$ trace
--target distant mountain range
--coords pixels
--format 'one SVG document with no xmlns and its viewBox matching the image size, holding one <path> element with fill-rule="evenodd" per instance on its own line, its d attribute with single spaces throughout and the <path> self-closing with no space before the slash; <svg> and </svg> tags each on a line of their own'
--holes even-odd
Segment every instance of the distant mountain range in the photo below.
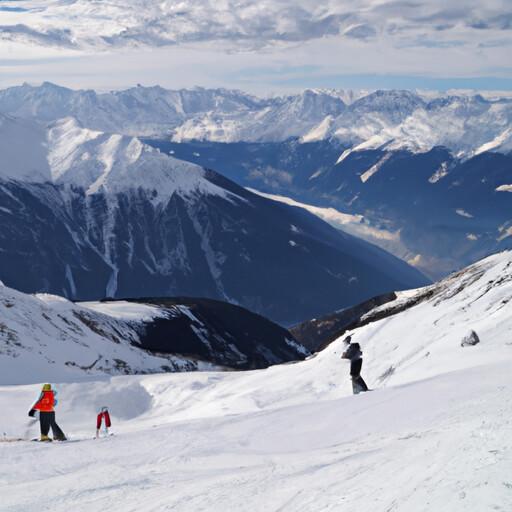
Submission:
<svg viewBox="0 0 512 512">
<path fill-rule="evenodd" d="M 268 194 L 281 195 L 288 204 L 291 198 L 318 208 L 333 208 L 351 222 L 331 222 L 336 226 L 379 246 L 410 263 L 435 279 L 498 250 L 512 247 L 512 138 L 512 98 L 487 95 L 426 95 L 408 91 L 357 92 L 325 90 L 307 90 L 297 95 L 267 98 L 258 98 L 239 91 L 220 89 L 167 90 L 160 87 L 141 87 L 104 93 L 71 90 L 49 83 L 36 87 L 25 84 L 0 91 L 0 112 L 55 125 L 71 116 L 80 128 L 95 132 L 145 136 L 144 141 L 169 155 L 216 171 L 239 184 Z"/>
<path fill-rule="evenodd" d="M 426 96 L 409 91 L 396 90 L 365 93 L 330 90 L 308 90 L 296 95 L 266 98 L 259 98 L 236 90 L 212 89 L 169 90 L 159 87 L 137 87 L 125 90 L 100 93 L 89 90 L 72 90 L 48 83 L 36 87 L 26 84 L 0 91 L 0 112 L 21 117 L 35 117 L 44 121 L 51 121 L 70 116 L 76 118 L 81 125 L 91 129 L 137 136 L 168 137 L 177 142 L 196 140 L 219 142 L 280 142 L 293 138 L 306 142 L 335 139 L 348 149 L 356 151 L 371 149 L 404 150 L 424 152 L 438 146 L 447 147 L 456 158 L 467 158 L 489 151 L 508 152 L 512 150 L 512 98 L 475 95 Z"/>
<path fill-rule="evenodd" d="M 283 323 L 292 323 L 347 306 L 386 291 L 418 286 L 426 282 L 426 278 L 405 263 L 372 245 L 336 230 L 304 210 L 277 203 L 249 192 L 216 173 L 166 155 L 134 138 L 85 128 L 71 117 L 46 124 L 2 115 L 0 119 L 0 151 L 3 157 L 0 167 L 0 278 L 7 285 L 25 292 L 50 292 L 74 299 L 93 300 L 104 298 L 186 296 L 215 298 L 241 305 Z"/>
<path fill-rule="evenodd" d="M 512 246 L 511 227 L 512 189 L 510 136 L 512 123 L 512 99 L 477 95 L 441 96 L 430 98 L 407 91 L 382 91 L 352 96 L 343 91 L 307 91 L 295 96 L 261 99 L 235 91 L 215 90 L 167 91 L 162 88 L 139 88 L 101 95 L 89 93 L 104 111 L 111 102 L 128 102 L 128 98 L 137 98 L 134 119 L 141 113 L 155 109 L 160 117 L 168 117 L 162 126 L 151 129 L 142 121 L 135 128 L 129 119 L 125 124 L 125 130 L 156 135 L 145 140 L 164 152 L 217 171 L 238 183 L 267 193 L 278 194 L 320 207 L 333 207 L 358 219 L 354 224 L 341 227 L 376 244 L 418 267 L 435 279 L 498 250 Z M 50 105 L 50 96 L 43 89 L 55 87 L 47 84 L 39 88 L 22 87 L 5 91 L 23 99 L 24 104 Z M 93 124 L 101 121 L 101 115 L 89 121 L 78 99 L 86 93 L 68 91 L 70 106 L 63 111 L 60 105 L 54 116 L 69 112 Z M 165 98 L 167 107 L 159 109 L 154 96 Z M 117 107 L 110 106 L 109 122 L 116 118 Z M 40 117 L 42 106 L 34 109 Z M 33 100 L 40 94 L 45 100 Z"/>
</svg>

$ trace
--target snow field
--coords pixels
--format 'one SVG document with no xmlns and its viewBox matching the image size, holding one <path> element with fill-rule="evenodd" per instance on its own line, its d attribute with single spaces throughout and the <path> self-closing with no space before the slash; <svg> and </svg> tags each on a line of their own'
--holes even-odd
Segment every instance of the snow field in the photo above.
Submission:
<svg viewBox="0 0 512 512">
<path fill-rule="evenodd" d="M 3 512 L 112 510 L 117 511 L 335 511 L 356 509 L 363 512 L 385 511 L 510 511 L 512 506 L 512 379 L 511 253 L 505 252 L 487 259 L 430 288 L 430 298 L 403 312 L 367 325 L 352 332 L 353 340 L 361 343 L 364 354 L 363 376 L 374 391 L 352 397 L 347 362 L 339 359 L 343 346 L 341 338 L 307 361 L 250 372 L 204 372 L 143 376 L 116 377 L 59 385 L 58 423 L 75 443 L 45 445 L 26 442 L 0 443 L 0 488 Z M 27 411 L 37 396 L 39 385 L 0 387 L 0 430 L 7 437 L 37 436 L 37 426 L 27 432 Z M 93 441 L 96 411 L 103 405 L 110 405 L 116 437 Z M 478 332 L 482 343 L 472 347 L 460 347 L 461 338 L 471 328 Z M 379 309 L 392 308 L 429 290 L 401 293 L 396 301 Z"/>
<path fill-rule="evenodd" d="M 73 439 L 87 439 L 77 443 L 43 445 L 32 443 L 0 443 L 0 483 L 5 511 L 56 510 L 111 510 L 118 511 L 205 510 L 342 510 L 356 507 L 360 510 L 444 510 L 449 511 L 482 510 L 509 510 L 512 500 L 508 467 L 512 462 L 511 422 L 512 390 L 509 377 L 510 361 L 446 374 L 434 378 L 356 396 L 341 396 L 345 391 L 342 385 L 335 400 L 313 400 L 311 395 L 296 399 L 296 406 L 261 405 L 256 396 L 237 393 L 237 382 L 230 383 L 231 395 L 221 398 L 221 390 L 227 391 L 215 375 L 202 375 L 198 381 L 186 374 L 144 377 L 117 377 L 110 381 L 63 386 L 61 395 L 62 407 L 57 418 Z M 36 386 L 2 389 L 1 407 L 21 426 L 22 408 L 37 392 Z M 116 436 L 94 441 L 94 406 L 106 401 L 111 399 Z M 212 399 L 222 402 L 216 407 L 210 407 Z"/>
</svg>

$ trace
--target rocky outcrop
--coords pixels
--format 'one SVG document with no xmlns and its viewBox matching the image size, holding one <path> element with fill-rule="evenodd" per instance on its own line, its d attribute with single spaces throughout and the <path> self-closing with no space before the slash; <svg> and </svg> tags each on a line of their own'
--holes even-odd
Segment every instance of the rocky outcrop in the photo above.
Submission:
<svg viewBox="0 0 512 512">
<path fill-rule="evenodd" d="M 461 344 L 462 347 L 472 346 L 476 345 L 480 343 L 480 339 L 477 333 L 473 330 L 472 330 L 462 339 Z"/>
</svg>

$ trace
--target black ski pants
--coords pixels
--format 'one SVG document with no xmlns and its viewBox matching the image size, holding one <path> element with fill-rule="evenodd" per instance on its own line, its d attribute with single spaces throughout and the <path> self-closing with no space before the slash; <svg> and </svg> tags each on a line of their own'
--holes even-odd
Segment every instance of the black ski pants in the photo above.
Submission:
<svg viewBox="0 0 512 512">
<path fill-rule="evenodd" d="M 353 393 L 356 394 L 368 391 L 368 388 L 364 380 L 360 375 L 362 367 L 362 358 L 355 360 L 351 360 L 351 367 L 350 372 L 352 380 Z"/>
<path fill-rule="evenodd" d="M 359 377 L 352 377 L 352 381 L 353 393 L 355 394 L 359 394 L 359 393 L 368 391 L 368 388 L 364 380 L 361 376 L 357 376 Z"/>
<path fill-rule="evenodd" d="M 47 436 L 51 427 L 54 438 L 62 440 L 65 439 L 65 435 L 56 422 L 55 417 L 55 412 L 40 412 L 40 427 L 41 435 Z"/>
</svg>

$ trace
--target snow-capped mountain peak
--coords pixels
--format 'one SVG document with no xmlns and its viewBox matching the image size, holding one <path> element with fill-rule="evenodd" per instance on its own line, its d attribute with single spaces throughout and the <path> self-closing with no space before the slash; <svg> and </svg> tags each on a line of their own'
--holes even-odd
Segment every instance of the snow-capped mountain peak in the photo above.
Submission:
<svg viewBox="0 0 512 512">
<path fill-rule="evenodd" d="M 48 122 L 72 116 L 85 128 L 106 132 L 140 136 L 169 136 L 175 141 L 204 140 L 222 142 L 273 142 L 296 138 L 306 142 L 336 138 L 343 145 L 354 149 L 361 144 L 370 149 L 387 144 L 390 150 L 405 149 L 414 152 L 425 152 L 437 146 L 447 147 L 455 155 L 466 158 L 485 150 L 506 152 L 512 149 L 509 134 L 504 134 L 512 121 L 512 100 L 508 98 L 487 98 L 479 94 L 452 94 L 429 97 L 412 91 L 400 90 L 378 90 L 371 93 L 317 89 L 307 89 L 296 95 L 267 98 L 258 98 L 236 90 L 198 88 L 179 90 L 168 90 L 161 87 L 134 87 L 126 90 L 104 93 L 82 90 L 73 91 L 48 82 L 36 87 L 25 84 L 0 91 L 0 112 L 23 117 L 33 117 Z"/>
<path fill-rule="evenodd" d="M 0 119 L 1 146 L 5 164 L 0 167 L 1 177 L 24 182 L 39 183 L 51 182 L 57 185 L 70 185 L 84 189 L 88 195 L 100 192 L 115 194 L 129 190 L 143 189 L 150 191 L 154 202 L 167 201 L 175 192 L 185 197 L 195 193 L 219 196 L 228 199 L 236 196 L 205 179 L 205 171 L 199 166 L 179 160 L 164 154 L 133 137 L 107 133 L 82 127 L 78 121 L 71 117 L 60 119 L 45 126 L 36 122 L 3 116 Z"/>
</svg>

